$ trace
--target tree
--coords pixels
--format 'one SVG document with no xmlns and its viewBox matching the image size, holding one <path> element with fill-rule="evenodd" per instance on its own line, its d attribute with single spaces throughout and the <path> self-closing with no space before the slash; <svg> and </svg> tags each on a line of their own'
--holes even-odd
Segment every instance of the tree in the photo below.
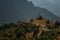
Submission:
<svg viewBox="0 0 60 40">
<path fill-rule="evenodd" d="M 44 17 L 40 16 L 36 19 L 42 20 L 43 18 Z"/>
<path fill-rule="evenodd" d="M 21 32 L 16 32 L 16 38 L 21 38 L 19 37 L 23 36 L 23 33 Z"/>
<path fill-rule="evenodd" d="M 19 23 L 21 23 L 21 21 L 16 22 Z"/>
<path fill-rule="evenodd" d="M 9 24 L 5 24 L 0 26 L 0 30 L 5 30 L 3 29 L 9 28 Z"/>
<path fill-rule="evenodd" d="M 55 28 L 59 28 L 57 27 L 60 26 L 60 22 L 56 21 L 55 24 Z"/>
<path fill-rule="evenodd" d="M 50 21 L 48 19 L 46 22 L 46 27 L 48 27 L 48 29 L 52 29 L 50 25 Z"/>
<path fill-rule="evenodd" d="M 33 22 L 33 19 L 31 19 L 30 22 Z"/>
<path fill-rule="evenodd" d="M 48 20 L 45 22 L 48 24 L 50 24 L 50 21 Z"/>
</svg>

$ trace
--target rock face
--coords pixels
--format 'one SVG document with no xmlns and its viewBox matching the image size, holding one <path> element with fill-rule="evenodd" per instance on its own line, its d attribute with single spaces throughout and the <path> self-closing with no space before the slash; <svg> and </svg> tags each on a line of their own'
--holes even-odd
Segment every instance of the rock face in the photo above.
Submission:
<svg viewBox="0 0 60 40">
<path fill-rule="evenodd" d="M 41 16 L 42 16 L 47 19 L 56 21 L 56 20 L 60 21 L 60 18 L 56 16 L 46 9 L 44 8 L 35 7 L 32 2 L 27 2 L 27 0 L 0 0 L 0 17 L 1 21 L 0 19 L 0 24 L 11 22 L 14 22 L 18 20 L 25 20 L 36 17 L 40 12 Z"/>
</svg>

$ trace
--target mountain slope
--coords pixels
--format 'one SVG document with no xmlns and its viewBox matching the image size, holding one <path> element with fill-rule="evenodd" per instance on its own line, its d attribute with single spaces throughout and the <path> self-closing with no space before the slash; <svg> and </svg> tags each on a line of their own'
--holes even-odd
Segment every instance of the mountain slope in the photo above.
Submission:
<svg viewBox="0 0 60 40">
<path fill-rule="evenodd" d="M 27 2 L 27 0 L 0 0 L 0 17 L 1 21 L 0 19 L 0 24 L 6 23 L 13 22 L 20 20 L 25 20 L 30 19 L 36 17 L 39 13 L 39 11 L 41 15 L 45 18 L 51 20 L 58 20 L 59 22 L 60 18 L 58 17 L 57 17 L 49 11 L 48 10 L 43 8 L 35 7 L 32 2 Z"/>
</svg>

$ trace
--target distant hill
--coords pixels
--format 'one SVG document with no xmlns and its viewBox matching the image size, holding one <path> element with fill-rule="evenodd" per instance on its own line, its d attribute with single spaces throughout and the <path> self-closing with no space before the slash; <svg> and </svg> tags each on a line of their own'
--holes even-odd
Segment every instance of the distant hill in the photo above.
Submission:
<svg viewBox="0 0 60 40">
<path fill-rule="evenodd" d="M 60 18 L 56 16 L 52 13 L 46 9 L 44 8 L 35 7 L 32 2 L 27 2 L 27 0 L 0 0 L 0 24 L 6 23 L 13 22 L 20 20 L 25 20 L 30 19 L 36 17 L 40 12 L 40 16 L 41 14 L 44 18 L 55 21 L 58 20 L 56 21 L 60 21 Z"/>
</svg>

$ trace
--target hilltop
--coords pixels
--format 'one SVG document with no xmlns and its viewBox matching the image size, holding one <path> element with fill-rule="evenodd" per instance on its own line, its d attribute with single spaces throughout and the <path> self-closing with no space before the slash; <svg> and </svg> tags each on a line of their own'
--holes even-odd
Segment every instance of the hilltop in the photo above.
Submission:
<svg viewBox="0 0 60 40">
<path fill-rule="evenodd" d="M 60 23 L 56 22 L 57 23 L 53 22 L 49 21 L 50 20 L 46 20 L 40 16 L 38 18 L 34 19 L 32 19 L 28 22 L 24 22 L 18 21 L 17 23 L 13 23 L 5 24 L 0 26 L 0 40 L 52 40 L 57 39 L 55 40 L 60 39 L 59 36 L 60 38 L 59 34 L 60 36 L 60 30 L 59 32 L 60 28 L 60 24 L 59 26 Z M 54 25 L 50 25 L 50 22 L 53 24 Z"/>
</svg>

